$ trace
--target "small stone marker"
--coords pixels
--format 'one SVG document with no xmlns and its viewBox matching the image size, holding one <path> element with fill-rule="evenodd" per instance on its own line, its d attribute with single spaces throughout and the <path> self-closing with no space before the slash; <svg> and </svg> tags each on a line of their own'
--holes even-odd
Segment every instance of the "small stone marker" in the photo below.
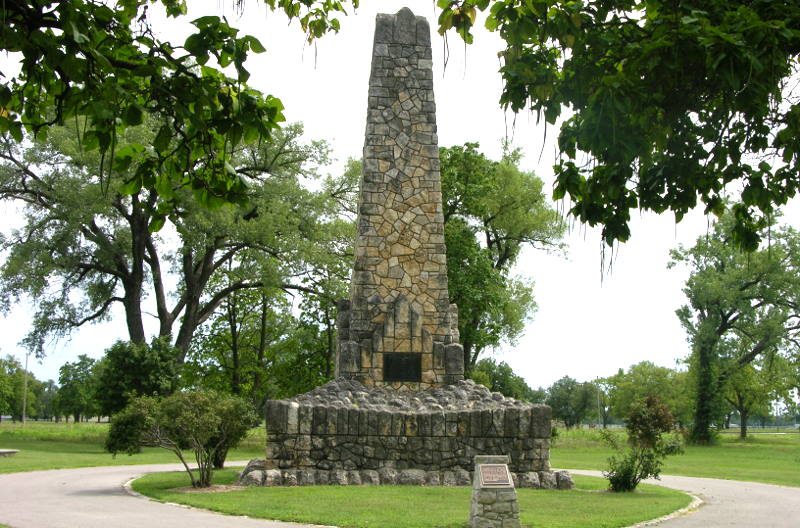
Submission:
<svg viewBox="0 0 800 528">
<path fill-rule="evenodd" d="M 0 449 L 0 457 L 7 457 L 12 456 L 19 452 L 19 450 L 13 449 Z"/>
<path fill-rule="evenodd" d="M 507 465 L 509 460 L 508 456 L 502 455 L 480 455 L 475 457 L 475 469 L 473 481 L 473 489 L 469 524 L 471 528 L 520 528 L 519 513 L 517 498 L 512 478 Z"/>
</svg>

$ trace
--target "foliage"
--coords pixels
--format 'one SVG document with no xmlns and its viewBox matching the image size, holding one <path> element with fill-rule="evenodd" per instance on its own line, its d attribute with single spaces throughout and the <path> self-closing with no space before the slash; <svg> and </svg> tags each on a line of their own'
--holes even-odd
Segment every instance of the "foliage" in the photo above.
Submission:
<svg viewBox="0 0 800 528">
<path fill-rule="evenodd" d="M 731 241 L 749 250 L 756 250 L 772 213 L 800 190 L 800 110 L 796 83 L 790 81 L 800 55 L 800 4 L 787 0 L 694 0 L 675 2 L 656 0 L 523 1 L 519 0 L 440 0 L 439 32 L 454 28 L 469 44 L 472 40 L 471 28 L 476 21 L 476 10 L 489 10 L 485 27 L 500 34 L 507 47 L 500 53 L 504 86 L 499 103 L 516 112 L 529 108 L 552 125 L 561 120 L 558 144 L 561 157 L 555 167 L 555 199 L 570 196 L 572 215 L 591 225 L 602 224 L 606 243 L 628 240 L 630 210 L 638 207 L 659 212 L 671 209 L 678 220 L 700 201 L 708 212 L 722 214 L 725 192 L 738 192 L 731 229 Z"/>
<path fill-rule="evenodd" d="M 724 400 L 739 414 L 740 428 L 740 438 L 747 438 L 748 419 L 758 414 L 767 415 L 771 413 L 770 402 L 780 399 L 791 400 L 790 391 L 792 370 L 787 360 L 779 355 L 762 359 L 754 364 L 749 364 L 734 368 L 732 373 L 727 376 L 724 385 Z"/>
<path fill-rule="evenodd" d="M 649 361 L 643 361 L 629 367 L 625 372 L 621 368 L 617 374 L 606 379 L 609 389 L 609 396 L 612 414 L 621 417 L 629 415 L 634 404 L 650 395 L 658 395 L 680 424 L 688 424 L 690 420 L 692 407 L 691 394 L 687 373 L 664 367 L 658 366 Z"/>
<path fill-rule="evenodd" d="M 23 416 L 23 403 L 25 407 L 25 417 L 39 417 L 41 409 L 41 396 L 44 391 L 44 385 L 30 372 L 25 370 L 21 364 L 13 356 L 7 355 L 4 359 L 0 357 L 0 414 L 7 412 L 11 414 L 13 420 L 21 420 Z M 24 393 L 27 386 L 27 394 Z"/>
<path fill-rule="evenodd" d="M 237 444 L 257 421 L 256 415 L 248 404 L 240 398 L 211 391 L 191 391 L 176 393 L 162 399 L 146 396 L 136 398 L 121 412 L 113 417 L 105 447 L 112 454 L 123 452 L 130 454 L 139 452 L 143 446 L 158 447 L 172 451 L 179 457 L 189 475 L 193 487 L 210 487 L 213 474 L 213 462 L 219 450 L 226 450 Z M 192 449 L 198 469 L 198 477 L 194 476 L 182 453 L 183 448 Z"/>
<path fill-rule="evenodd" d="M 461 146 L 440 149 L 442 193 L 450 301 L 458 305 L 460 339 L 464 348 L 466 372 L 470 371 L 477 363 L 480 353 L 487 347 L 497 346 L 503 340 L 514 341 L 521 333 L 535 306 L 532 291 L 533 284 L 529 279 L 512 277 L 510 271 L 524 247 L 557 249 L 565 227 L 545 198 L 542 181 L 533 174 L 521 171 L 518 166 L 519 156 L 518 151 L 507 151 L 501 161 L 490 160 L 478 151 L 478 143 L 467 143 Z"/>
<path fill-rule="evenodd" d="M 19 59 L 20 73 L 6 78 L 0 88 L 0 132 L 22 142 L 24 128 L 41 140 L 51 125 L 76 122 L 75 129 L 84 147 L 100 152 L 99 174 L 135 168 L 127 178 L 124 194 L 136 194 L 142 189 L 159 189 L 157 212 L 150 220 L 150 226 L 157 230 L 168 213 L 175 213 L 170 189 L 189 188 L 201 204 L 213 207 L 225 202 L 246 202 L 247 184 L 231 164 L 231 153 L 241 145 L 269 139 L 283 118 L 281 101 L 252 89 L 246 83 L 250 75 L 244 65 L 248 54 L 266 51 L 256 37 L 240 35 L 223 17 L 205 16 L 191 22 L 197 30 L 181 46 L 157 39 L 150 24 L 147 0 L 125 0 L 109 4 L 85 0 L 58 2 L 33 0 L 3 4 L 1 10 L 4 27 L 0 40 L 0 49 Z M 290 18 L 298 18 L 309 40 L 340 28 L 334 14 L 343 12 L 347 1 L 266 0 L 269 10 L 280 9 Z M 142 141 L 121 145 L 118 138 L 126 129 L 141 124 L 146 114 L 165 117 L 152 143 Z M 169 18 L 186 14 L 186 0 L 160 0 Z M 220 68 L 233 66 L 235 78 L 227 77 Z"/>
<path fill-rule="evenodd" d="M 505 362 L 497 363 L 493 358 L 486 358 L 479 360 L 471 373 L 471 379 L 487 387 L 494 392 L 499 392 L 505 396 L 534 403 L 544 403 L 547 392 L 540 388 L 535 390 L 528 386 L 524 379 L 513 372 L 512 368 Z"/>
<path fill-rule="evenodd" d="M 609 469 L 604 475 L 609 481 L 609 489 L 614 492 L 633 491 L 644 478 L 659 478 L 663 461 L 666 456 L 679 453 L 682 449 L 680 445 L 662 438 L 662 434 L 672 431 L 674 424 L 674 419 L 668 408 L 655 395 L 651 395 L 633 405 L 627 418 L 628 444 L 627 449 L 622 449 L 614 435 L 605 430 L 600 433 L 607 442 L 618 453 L 608 459 Z"/>
<path fill-rule="evenodd" d="M 13 408 L 14 392 L 14 386 L 12 377 L 15 370 L 19 368 L 19 365 L 15 358 L 9 355 L 4 358 L 0 357 L 0 416 L 11 412 Z"/>
<path fill-rule="evenodd" d="M 150 345 L 119 341 L 106 350 L 104 356 L 97 365 L 97 387 L 96 398 L 101 414 L 105 416 L 112 416 L 127 406 L 131 399 L 137 396 L 161 396 L 169 394 L 176 388 L 177 380 L 176 352 L 164 338 L 154 338 Z"/>
<path fill-rule="evenodd" d="M 327 241 L 323 206 L 318 195 L 300 185 L 299 176 L 314 177 L 314 165 L 327 160 L 328 147 L 322 142 L 301 143 L 302 127 L 295 124 L 275 133 L 272 141 L 237 150 L 229 162 L 250 181 L 248 207 L 229 207 L 212 210 L 198 206 L 187 189 L 168 190 L 177 211 L 160 235 L 147 229 L 156 214 L 157 202 L 165 187 L 125 195 L 124 188 L 131 169 L 107 175 L 105 181 L 97 174 L 93 153 L 84 151 L 67 128 L 52 128 L 47 142 L 38 142 L 24 148 L 7 141 L 0 144 L 0 199 L 18 200 L 25 205 L 25 224 L 5 239 L 0 238 L 0 248 L 9 251 L 0 273 L 0 307 L 8 308 L 11 302 L 27 295 L 38 304 L 32 327 L 24 343 L 41 357 L 47 337 L 61 337 L 80 326 L 108 319 L 116 303 L 124 307 L 129 340 L 139 343 L 146 342 L 143 314 L 152 310 L 158 318 L 158 336 L 172 336 L 182 362 L 196 330 L 230 294 L 247 289 L 269 288 L 296 291 L 307 289 L 301 282 L 308 273 L 304 259 L 318 256 Z M 153 140 L 160 122 L 149 118 L 141 127 L 129 129 L 119 138 L 119 146 Z M 177 283 L 174 296 L 167 290 L 170 283 Z"/>
<path fill-rule="evenodd" d="M 690 371 L 695 388 L 695 407 L 691 441 L 703 444 L 713 442 L 712 424 L 719 421 L 722 413 L 725 379 L 737 369 L 760 358 L 776 354 L 796 355 L 800 315 L 796 308 L 800 305 L 800 235 L 790 227 L 771 228 L 768 246 L 747 255 L 731 244 L 735 222 L 732 213 L 728 213 L 713 225 L 710 234 L 700 237 L 692 248 L 681 247 L 671 252 L 673 266 L 679 263 L 689 266 L 690 275 L 683 290 L 689 302 L 676 312 L 689 337 L 692 348 Z"/>
<path fill-rule="evenodd" d="M 551 407 L 554 419 L 563 420 L 565 425 L 568 429 L 581 423 L 591 412 L 596 393 L 592 383 L 580 383 L 567 375 L 552 384 L 547 390 L 547 396 L 545 403 Z"/>
<path fill-rule="evenodd" d="M 66 415 L 72 415 L 75 422 L 79 422 L 81 417 L 87 417 L 95 415 L 98 409 L 96 397 L 96 381 L 94 375 L 95 360 L 81 353 L 75 362 L 66 362 L 59 370 L 59 387 L 57 397 L 57 406 L 60 412 Z"/>
<path fill-rule="evenodd" d="M 302 228 L 296 239 L 285 241 L 294 253 L 283 252 L 277 279 L 264 280 L 262 287 L 236 290 L 222 302 L 200 329 L 190 351 L 189 363 L 184 370 L 188 386 L 200 385 L 247 396 L 259 410 L 268 397 L 286 397 L 308 390 L 330 379 L 335 349 L 335 300 L 346 297 L 352 260 L 352 244 L 355 229 L 351 207 L 360 174 L 360 164 L 351 161 L 342 176 L 324 178 L 319 192 L 306 196 L 305 212 L 288 211 L 287 215 L 301 216 Z M 270 270 L 273 260 L 264 258 L 259 250 L 241 251 L 211 279 L 211 289 L 225 288 L 251 279 Z M 288 239 L 292 227 L 281 227 L 282 235 Z M 296 178 L 298 171 L 287 171 L 287 178 Z M 282 285 L 277 281 L 283 274 L 288 275 Z M 300 292 L 303 297 L 297 298 L 294 292 Z"/>
</svg>

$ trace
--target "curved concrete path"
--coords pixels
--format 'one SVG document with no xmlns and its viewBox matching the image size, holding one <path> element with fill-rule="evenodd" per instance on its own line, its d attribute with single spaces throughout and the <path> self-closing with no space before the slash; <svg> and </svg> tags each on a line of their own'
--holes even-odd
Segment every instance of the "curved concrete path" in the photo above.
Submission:
<svg viewBox="0 0 800 528">
<path fill-rule="evenodd" d="M 273 521 L 258 520 L 240 516 L 230 516 L 148 500 L 134 496 L 124 489 L 124 484 L 132 478 L 154 472 L 183 470 L 180 464 L 160 464 L 156 465 L 110 466 L 4 474 L 0 475 L 0 523 L 16 528 L 218 528 L 312 528 L 306 525 Z M 228 465 L 245 465 L 241 462 Z"/>
<path fill-rule="evenodd" d="M 697 509 L 656 524 L 667 528 L 712 528 L 723 527 L 762 528 L 800 528 L 800 488 L 773 485 L 749 482 L 692 477 L 662 475 L 660 480 L 651 479 L 645 482 L 688 492 L 700 498 L 704 502 Z M 569 470 L 571 473 L 594 476 L 602 476 L 601 471 Z"/>
<path fill-rule="evenodd" d="M 199 510 L 145 500 L 131 495 L 123 487 L 124 483 L 136 476 L 151 472 L 181 470 L 177 464 L 119 466 L 43 471 L 0 475 L 0 523 L 16 528 L 128 528 L 134 526 L 146 528 L 207 528 L 223 526 L 227 528 L 310 528 L 299 524 L 251 519 L 246 517 L 225 516 Z M 667 528 L 705 528 L 728 527 L 793 528 L 800 526 L 800 489 L 756 483 L 664 475 L 656 484 L 687 491 L 703 499 L 704 505 L 691 512 L 657 524 Z M 576 474 L 599 475 L 599 472 L 572 470 Z"/>
</svg>

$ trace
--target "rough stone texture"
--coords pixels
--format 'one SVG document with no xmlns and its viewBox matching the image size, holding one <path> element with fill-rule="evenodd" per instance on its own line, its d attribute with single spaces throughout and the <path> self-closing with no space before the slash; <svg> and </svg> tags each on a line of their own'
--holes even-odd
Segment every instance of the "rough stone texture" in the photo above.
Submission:
<svg viewBox="0 0 800 528">
<path fill-rule="evenodd" d="M 337 485 L 401 485 L 464 487 L 472 485 L 473 472 L 463 470 L 451 471 L 431 471 L 415 469 L 399 470 L 384 468 L 378 471 L 372 470 L 315 470 L 266 470 L 248 466 L 242 473 L 236 483 L 237 485 L 275 487 L 286 486 Z M 540 488 L 532 482 L 539 483 L 538 473 L 512 473 L 515 482 L 528 482 L 532 485 L 519 487 Z M 563 482 L 550 471 L 545 471 L 550 474 L 553 485 L 550 489 L 571 489 L 569 488 L 556 488 L 556 481 Z M 535 480 L 525 480 L 528 475 L 536 475 Z M 258 460 L 263 464 L 265 460 Z"/>
<path fill-rule="evenodd" d="M 559 471 L 555 471 L 554 473 L 556 477 L 557 485 L 557 489 L 561 490 L 565 490 L 574 489 L 575 485 L 568 471 L 561 470 Z"/>
<path fill-rule="evenodd" d="M 307 393 L 288 400 L 270 400 L 267 405 L 268 438 L 266 467 L 283 469 L 344 470 L 418 469 L 429 471 L 462 471 L 451 476 L 456 482 L 472 469 L 474 456 L 489 452 L 508 454 L 512 472 L 521 473 L 549 470 L 550 408 L 507 398 L 469 380 L 461 381 L 449 386 L 421 391 L 396 391 L 365 386 L 357 381 L 338 379 Z"/>
<path fill-rule="evenodd" d="M 369 89 L 368 108 L 354 265 L 349 300 L 339 302 L 337 322 L 339 340 L 335 375 L 360 381 L 366 385 L 418 390 L 450 383 L 464 379 L 463 350 L 458 341 L 457 308 L 449 303 L 432 67 L 429 24 L 424 17 L 415 17 L 409 9 L 403 8 L 396 15 L 377 14 Z M 384 364 L 392 360 L 386 356 L 399 353 L 414 354 L 419 375 L 418 379 L 386 380 Z"/>
<path fill-rule="evenodd" d="M 480 464 L 508 464 L 508 456 L 487 455 L 475 456 L 475 466 L 469 524 L 470 528 L 520 528 L 519 513 L 516 491 L 513 486 L 500 488 L 490 487 L 482 487 L 478 468 Z"/>
</svg>

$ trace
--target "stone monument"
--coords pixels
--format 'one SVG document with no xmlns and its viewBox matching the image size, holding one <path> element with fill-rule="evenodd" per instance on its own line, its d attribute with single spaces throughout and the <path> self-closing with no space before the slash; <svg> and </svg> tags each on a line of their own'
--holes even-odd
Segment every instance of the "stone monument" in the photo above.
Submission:
<svg viewBox="0 0 800 528">
<path fill-rule="evenodd" d="M 336 376 L 357 380 L 365 385 L 418 390 L 436 387 L 462 380 L 464 373 L 463 350 L 459 344 L 457 308 L 449 303 L 436 120 L 429 23 L 405 7 L 395 15 L 377 14 L 369 90 L 369 96 L 354 264 L 350 299 L 339 303 L 338 329 L 339 343 L 336 365 Z"/>
<path fill-rule="evenodd" d="M 449 303 L 437 140 L 429 23 L 406 8 L 393 15 L 379 14 L 376 20 L 354 265 L 349 300 L 339 302 L 336 379 L 305 394 L 285 400 L 270 400 L 267 405 L 267 459 L 250 461 L 239 482 L 254 485 L 365 484 L 471 485 L 474 456 L 488 454 L 508 455 L 510 470 L 520 487 L 558 487 L 560 478 L 549 469 L 550 407 L 512 400 L 464 378 L 463 349 L 459 343 L 457 309 Z M 567 475 L 560 486 L 568 487 Z"/>
</svg>

